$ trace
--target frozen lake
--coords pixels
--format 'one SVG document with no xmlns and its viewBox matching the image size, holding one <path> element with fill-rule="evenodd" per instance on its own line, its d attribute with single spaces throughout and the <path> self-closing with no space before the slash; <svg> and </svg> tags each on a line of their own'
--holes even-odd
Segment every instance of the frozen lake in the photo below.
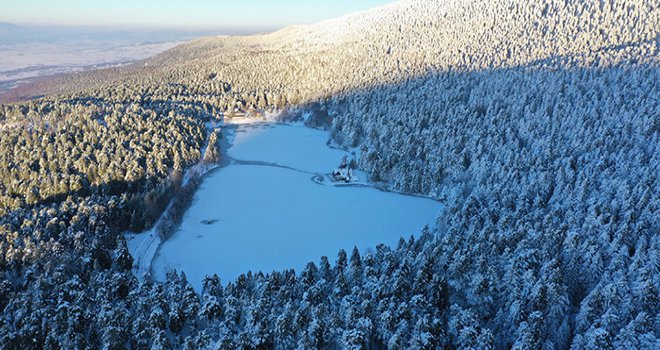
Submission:
<svg viewBox="0 0 660 350">
<path fill-rule="evenodd" d="M 341 248 L 349 252 L 356 245 L 362 252 L 381 243 L 396 244 L 400 236 L 418 235 L 425 225 L 433 226 L 442 207 L 440 203 L 429 199 L 382 191 L 376 188 L 360 186 L 334 186 L 330 183 L 320 184 L 311 180 L 320 173 L 327 173 L 337 166 L 345 152 L 326 146 L 327 133 L 301 126 L 267 123 L 239 124 L 234 134 L 227 137 L 233 144 L 228 151 L 232 163 L 210 174 L 205 178 L 184 218 L 179 231 L 161 246 L 153 261 L 153 269 L 156 279 L 163 280 L 169 268 L 184 271 L 195 289 L 200 292 L 204 275 L 217 273 L 224 282 L 232 281 L 242 273 L 260 271 L 267 272 L 292 268 L 298 272 L 310 261 L 318 262 L 321 255 L 327 255 L 332 262 Z"/>
</svg>

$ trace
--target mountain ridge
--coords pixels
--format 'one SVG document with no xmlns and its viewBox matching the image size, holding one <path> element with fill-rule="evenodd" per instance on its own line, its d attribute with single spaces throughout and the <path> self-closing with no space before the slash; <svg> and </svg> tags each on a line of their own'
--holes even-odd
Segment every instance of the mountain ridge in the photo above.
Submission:
<svg viewBox="0 0 660 350">
<path fill-rule="evenodd" d="M 390 81 L 399 81 L 408 77 L 449 69 L 484 69 L 521 65 L 548 60 L 555 56 L 564 57 L 569 65 L 592 65 L 596 56 L 600 56 L 602 66 L 633 56 L 653 59 L 656 55 L 643 54 L 643 50 L 657 52 L 657 30 L 652 24 L 660 18 L 657 11 L 648 2 L 638 1 L 614 8 L 607 6 L 596 10 L 587 18 L 577 15 L 585 12 L 592 2 L 566 3 L 538 0 L 521 4 L 515 1 L 478 2 L 468 1 L 426 2 L 403 0 L 376 9 L 304 26 L 288 27 L 276 32 L 262 35 L 201 38 L 158 55 L 146 61 L 147 66 L 108 70 L 110 78 L 96 72 L 83 74 L 61 82 L 61 92 L 116 83 L 117 79 L 129 81 L 142 73 L 165 81 L 175 70 L 185 70 L 191 73 L 185 80 L 198 79 L 210 73 L 227 74 L 227 80 L 237 80 L 231 77 L 249 69 L 259 78 L 259 87 L 282 91 L 280 85 L 294 86 L 300 81 L 309 83 L 309 79 L 320 80 L 307 75 L 296 75 L 294 80 L 264 71 L 280 60 L 298 64 L 297 69 L 279 69 L 284 74 L 313 64 L 312 60 L 323 62 L 335 75 L 320 78 L 332 85 L 344 85 L 341 90 Z M 631 51 L 615 50 L 606 55 L 597 54 L 598 48 L 636 44 L 629 34 L 636 31 L 641 36 L 641 46 Z M 340 79 L 348 81 L 356 71 L 363 81 L 342 84 Z M 406 28 L 413 28 L 408 23 L 426 23 L 410 33 Z M 397 17 L 415 19 L 398 24 Z M 275 82 L 275 86 L 263 86 L 266 79 Z M 351 58 L 335 57 L 339 51 Z M 254 56 L 249 60 L 236 59 L 241 56 Z M 310 88 L 301 86 L 290 89 L 306 90 Z M 621 23 L 609 25 L 615 19 Z M 321 96 L 306 96 L 307 100 Z M 256 87 L 248 84 L 246 90 Z"/>
</svg>

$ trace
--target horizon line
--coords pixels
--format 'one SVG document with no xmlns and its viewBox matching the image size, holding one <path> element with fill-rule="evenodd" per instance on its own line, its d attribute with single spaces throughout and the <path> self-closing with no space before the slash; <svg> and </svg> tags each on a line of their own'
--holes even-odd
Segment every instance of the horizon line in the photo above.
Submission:
<svg viewBox="0 0 660 350">
<path fill-rule="evenodd" d="M 136 24 L 74 24 L 52 23 L 25 23 L 0 21 L 0 25 L 11 26 L 20 29 L 40 28 L 67 29 L 89 29 L 112 30 L 120 31 L 141 30 L 168 31 L 206 32 L 217 32 L 228 31 L 235 32 L 235 31 L 260 33 L 269 32 L 273 32 L 292 25 L 307 25 L 304 24 L 268 25 L 233 25 L 201 26 L 175 25 L 169 26 L 165 25 L 143 24 L 144 25 Z"/>
</svg>

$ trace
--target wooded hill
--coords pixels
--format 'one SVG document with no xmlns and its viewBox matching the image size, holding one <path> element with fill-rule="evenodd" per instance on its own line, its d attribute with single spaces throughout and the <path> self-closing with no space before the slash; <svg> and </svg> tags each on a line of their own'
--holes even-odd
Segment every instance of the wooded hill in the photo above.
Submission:
<svg viewBox="0 0 660 350">
<path fill-rule="evenodd" d="M 658 232 L 659 185 L 660 75 L 658 56 L 660 9 L 649 1 L 404 1 L 310 26 L 289 27 L 276 33 L 247 37 L 204 37 L 135 66 L 80 74 L 61 80 L 55 94 L 39 100 L 0 107 L 0 160 L 9 167 L 0 169 L 0 270 L 0 343 L 5 348 L 73 348 L 77 347 L 132 348 L 387 348 L 563 348 L 658 348 L 660 336 L 660 236 Z M 439 216 L 439 229 L 390 247 L 380 246 L 372 254 L 340 252 L 333 267 L 325 257 L 300 272 L 250 273 L 224 287 L 213 276 L 206 281 L 203 295 L 196 295 L 183 276 L 171 274 L 164 285 L 133 277 L 121 230 L 148 225 L 162 210 L 182 171 L 199 160 L 208 133 L 203 123 L 211 118 L 295 107 L 313 111 L 317 120 L 329 120 L 329 135 L 346 147 L 360 147 L 359 166 L 390 187 L 440 198 L 448 208 Z"/>
</svg>

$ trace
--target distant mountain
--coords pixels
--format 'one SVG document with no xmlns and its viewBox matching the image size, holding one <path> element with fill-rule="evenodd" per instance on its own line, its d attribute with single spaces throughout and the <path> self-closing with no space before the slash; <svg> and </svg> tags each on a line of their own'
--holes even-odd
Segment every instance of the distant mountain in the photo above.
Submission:
<svg viewBox="0 0 660 350">
<path fill-rule="evenodd" d="M 11 23 L 4 22 L 0 22 L 0 44 L 12 44 L 17 43 L 23 41 L 25 36 L 26 32 L 25 28 Z"/>
<path fill-rule="evenodd" d="M 16 35 L 21 33 L 25 31 L 25 28 L 21 26 L 15 24 L 4 22 L 0 22 L 0 35 L 8 35 L 12 34 Z"/>
<path fill-rule="evenodd" d="M 4 22 L 0 22 L 0 44 L 13 44 L 22 43 L 33 39 L 35 35 L 32 30 L 28 27 L 20 26 L 12 23 Z"/>
<path fill-rule="evenodd" d="M 9 28 L 14 29 L 19 28 L 19 26 L 12 23 L 4 22 L 0 22 L 0 29 L 4 29 Z"/>
</svg>

